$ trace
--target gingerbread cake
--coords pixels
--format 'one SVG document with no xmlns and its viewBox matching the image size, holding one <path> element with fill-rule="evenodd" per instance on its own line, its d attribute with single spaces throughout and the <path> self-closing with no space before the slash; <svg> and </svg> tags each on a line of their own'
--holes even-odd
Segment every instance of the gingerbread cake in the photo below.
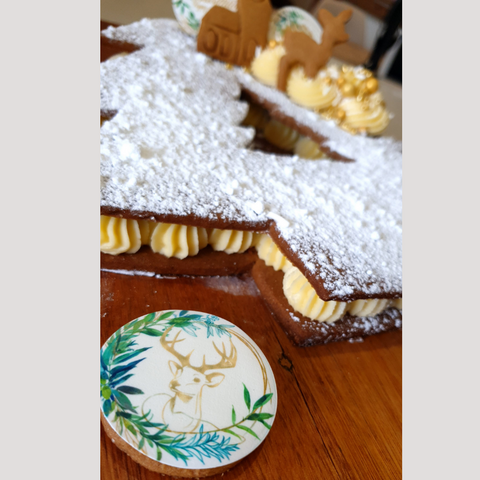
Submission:
<svg viewBox="0 0 480 480">
<path fill-rule="evenodd" d="M 386 117 L 377 100 L 371 111 L 380 112 L 370 123 L 371 131 L 352 123 L 358 116 L 355 104 L 332 102 L 321 108 L 302 105 L 287 84 L 286 93 L 262 80 L 250 70 L 224 63 L 198 51 L 197 39 L 183 32 L 176 21 L 164 19 L 147 20 L 102 31 L 104 42 L 129 45 L 129 54 L 109 59 L 101 64 L 101 109 L 104 120 L 101 129 L 101 244 L 103 269 L 147 274 L 212 275 L 251 273 L 272 312 L 295 344 L 305 346 L 363 336 L 401 327 L 402 289 L 402 143 L 379 136 L 378 126 Z M 331 69 L 326 86 L 348 75 L 364 79 L 363 70 Z M 259 148 L 267 136 L 281 139 L 275 148 Z M 276 44 L 256 49 L 253 62 Z M 301 159 L 299 151 L 310 152 Z M 289 78 L 299 73 L 294 67 Z"/>
</svg>

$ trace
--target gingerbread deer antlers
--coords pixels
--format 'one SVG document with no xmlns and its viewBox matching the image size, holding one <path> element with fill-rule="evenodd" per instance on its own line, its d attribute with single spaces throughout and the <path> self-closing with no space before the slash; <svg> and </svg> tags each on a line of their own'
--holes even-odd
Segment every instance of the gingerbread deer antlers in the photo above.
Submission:
<svg viewBox="0 0 480 480">
<path fill-rule="evenodd" d="M 328 10 L 321 9 L 318 13 L 318 19 L 323 28 L 322 41 L 320 45 L 305 33 L 287 30 L 284 36 L 284 46 L 287 53 L 281 58 L 277 83 L 277 88 L 282 91 L 286 90 L 287 79 L 290 71 L 295 65 L 302 65 L 308 78 L 314 78 L 320 69 L 325 66 L 331 56 L 333 47 L 338 44 L 348 41 L 349 35 L 345 32 L 344 27 L 352 15 L 352 10 L 350 9 L 343 11 L 335 18 Z"/>
</svg>

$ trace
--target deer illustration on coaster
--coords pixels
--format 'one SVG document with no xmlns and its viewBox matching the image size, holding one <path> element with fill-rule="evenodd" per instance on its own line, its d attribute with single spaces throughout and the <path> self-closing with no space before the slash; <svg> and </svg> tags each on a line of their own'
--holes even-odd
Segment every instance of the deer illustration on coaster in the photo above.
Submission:
<svg viewBox="0 0 480 480">
<path fill-rule="evenodd" d="M 162 410 L 162 416 L 164 423 L 169 425 L 169 429 L 185 432 L 196 432 L 200 425 L 207 422 L 202 416 L 202 391 L 204 387 L 213 388 L 218 387 L 225 377 L 224 373 L 216 371 L 235 367 L 237 360 L 237 350 L 230 339 L 230 354 L 227 356 L 223 343 L 223 352 L 219 350 L 214 341 L 211 342 L 215 350 L 221 358 L 218 362 L 210 364 L 206 363 L 204 354 L 201 366 L 192 365 L 190 359 L 194 350 L 187 355 L 183 355 L 175 349 L 175 344 L 182 342 L 186 338 L 178 340 L 181 330 L 179 330 L 174 339 L 170 341 L 166 338 L 174 326 L 166 330 L 160 339 L 161 346 L 174 356 L 177 361 L 169 360 L 170 370 L 174 377 L 168 386 L 175 396 L 167 395 L 166 403 Z M 208 422 L 212 428 L 218 428 L 213 423 Z"/>
<path fill-rule="evenodd" d="M 146 468 L 164 474 L 197 478 L 225 472 L 258 447 L 270 431 L 276 412 L 277 396 L 274 376 L 268 361 L 253 340 L 234 324 L 211 314 L 184 310 L 170 310 L 146 314 L 126 324 L 110 337 L 101 349 L 101 382 L 100 389 L 102 420 L 105 430 L 117 446 Z"/>
</svg>

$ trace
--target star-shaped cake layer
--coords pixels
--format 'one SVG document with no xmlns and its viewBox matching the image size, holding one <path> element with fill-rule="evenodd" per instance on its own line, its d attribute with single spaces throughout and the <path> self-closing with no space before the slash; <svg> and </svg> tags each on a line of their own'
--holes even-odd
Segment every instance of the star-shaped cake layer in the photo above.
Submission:
<svg viewBox="0 0 480 480">
<path fill-rule="evenodd" d="M 401 207 L 401 144 L 389 138 L 373 138 L 350 135 L 315 114 L 295 105 L 282 93 L 260 84 L 239 69 L 226 69 L 225 65 L 197 52 L 195 39 L 183 33 L 174 20 L 159 19 L 141 21 L 128 26 L 107 29 L 103 33 L 106 37 L 140 46 L 134 53 L 104 62 L 101 66 L 101 109 L 118 113 L 101 127 L 101 204 L 103 212 L 202 226 L 268 231 L 286 256 L 301 270 L 324 300 L 353 300 L 359 298 L 400 297 L 402 288 Z M 291 156 L 269 154 L 249 149 L 255 130 L 240 126 L 249 106 L 240 100 L 242 86 L 273 103 L 287 115 L 328 139 L 328 148 L 355 161 L 349 163 L 331 160 L 313 161 Z"/>
</svg>

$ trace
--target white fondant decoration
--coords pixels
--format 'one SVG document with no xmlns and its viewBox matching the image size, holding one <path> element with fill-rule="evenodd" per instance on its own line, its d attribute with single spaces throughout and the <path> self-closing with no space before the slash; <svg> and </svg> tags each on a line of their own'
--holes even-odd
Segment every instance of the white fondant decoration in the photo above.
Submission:
<svg viewBox="0 0 480 480">
<path fill-rule="evenodd" d="M 174 13 L 178 22 L 181 27 L 187 34 L 197 36 L 203 16 L 214 6 L 216 5 L 229 10 L 233 12 L 237 11 L 237 0 L 172 0 L 172 5 Z"/>
<path fill-rule="evenodd" d="M 213 315 L 191 311 L 168 310 L 145 315 L 125 325 L 109 338 L 101 350 L 101 409 L 111 427 L 130 445 L 149 457 L 171 466 L 190 469 L 213 468 L 240 460 L 257 448 L 267 435 L 275 418 L 277 399 L 275 380 L 270 365 L 263 354 L 250 337 L 232 323 Z"/>
<path fill-rule="evenodd" d="M 318 21 L 310 14 L 301 8 L 295 7 L 285 7 L 275 11 L 272 15 L 269 28 L 268 37 L 269 40 L 274 40 L 279 42 L 283 39 L 285 30 L 289 28 L 296 31 L 304 32 L 318 43 L 320 43 L 323 30 Z"/>
</svg>

